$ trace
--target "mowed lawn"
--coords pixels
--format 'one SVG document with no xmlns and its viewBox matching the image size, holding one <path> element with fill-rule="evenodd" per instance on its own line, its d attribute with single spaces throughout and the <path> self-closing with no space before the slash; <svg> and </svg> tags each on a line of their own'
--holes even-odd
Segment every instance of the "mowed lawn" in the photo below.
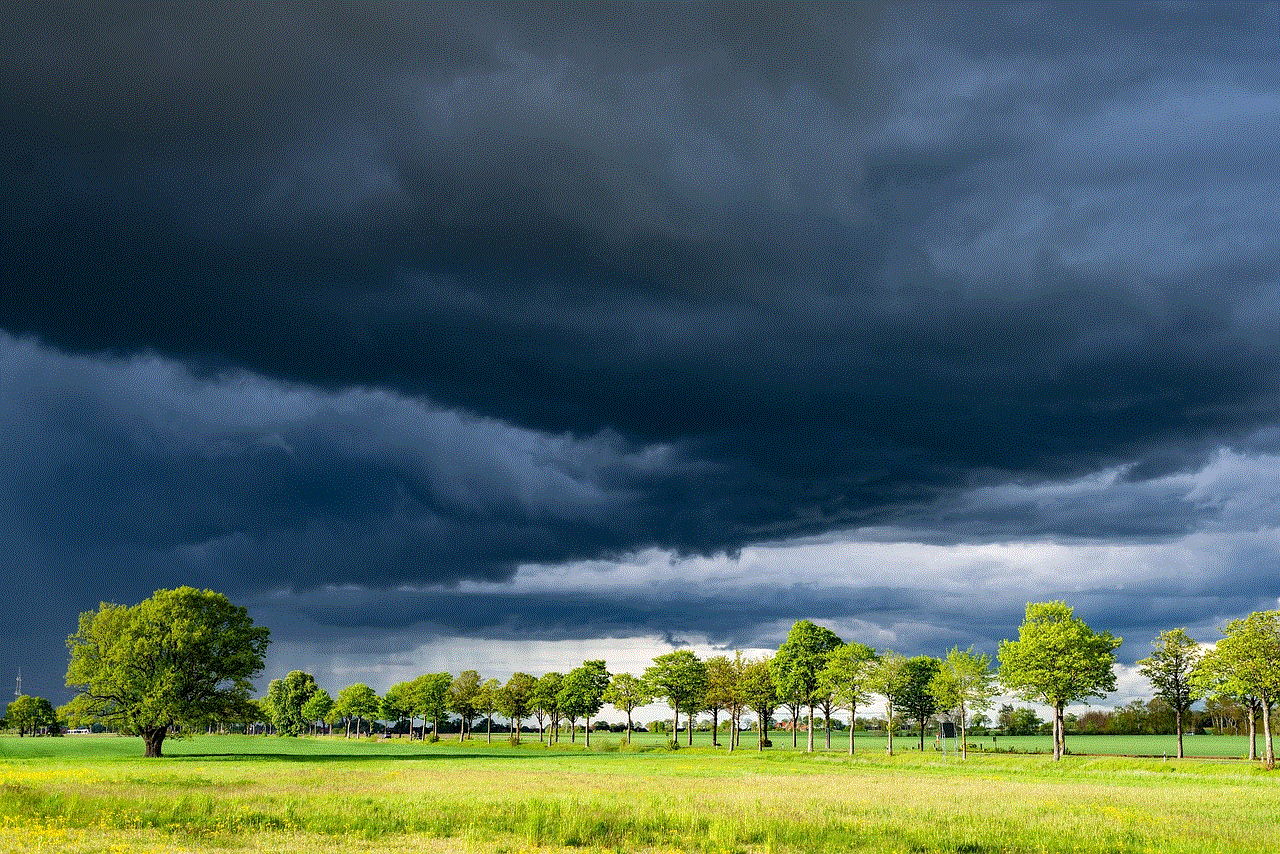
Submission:
<svg viewBox="0 0 1280 854">
<path fill-rule="evenodd" d="M 165 742 L 165 759 L 144 760 L 140 739 L 82 736 L 57 739 L 0 738 L 0 850 L 81 852 L 434 851 L 599 851 L 1202 852 L 1274 851 L 1280 843 L 1280 826 L 1273 818 L 1280 780 L 1251 763 L 1220 760 L 1176 760 L 1073 756 L 1056 765 L 1046 755 L 975 754 L 966 762 L 928 750 L 886 757 L 881 749 L 862 749 L 854 759 L 834 752 L 810 756 L 788 749 L 729 753 L 722 749 L 617 751 L 617 736 L 593 737 L 593 751 L 577 747 L 444 742 L 217 736 Z"/>
</svg>

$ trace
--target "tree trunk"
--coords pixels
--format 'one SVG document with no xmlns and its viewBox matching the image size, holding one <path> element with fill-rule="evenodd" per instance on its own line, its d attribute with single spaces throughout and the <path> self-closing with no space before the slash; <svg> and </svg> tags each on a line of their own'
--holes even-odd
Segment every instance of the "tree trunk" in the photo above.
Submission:
<svg viewBox="0 0 1280 854">
<path fill-rule="evenodd" d="M 630 745 L 632 738 L 632 719 L 630 709 L 627 712 L 627 744 Z"/>
<path fill-rule="evenodd" d="M 814 708 L 812 704 L 808 708 L 808 720 L 807 743 L 806 753 L 814 753 Z"/>
<path fill-rule="evenodd" d="M 887 716 L 887 720 L 886 724 L 887 734 L 887 744 L 886 751 L 889 756 L 893 756 L 893 733 L 894 727 L 892 703 L 886 704 Z"/>
<path fill-rule="evenodd" d="M 584 746 L 589 749 L 590 745 L 590 737 L 591 729 L 589 716 L 585 717 L 584 742 Z"/>
<path fill-rule="evenodd" d="M 490 744 L 492 743 L 491 734 L 492 736 L 492 719 L 491 714 L 487 716 L 487 743 Z"/>
<path fill-rule="evenodd" d="M 856 703 L 851 703 L 850 710 L 851 713 L 849 729 L 849 740 L 848 751 L 850 756 L 853 756 L 855 752 L 855 743 L 856 715 Z"/>
<path fill-rule="evenodd" d="M 1268 770 L 1274 770 L 1275 766 L 1275 756 L 1273 748 L 1273 740 L 1270 717 L 1271 702 L 1264 699 L 1261 704 L 1264 736 L 1264 767 Z"/>
<path fill-rule="evenodd" d="M 764 742 L 767 738 L 767 723 L 765 715 L 759 715 L 758 728 L 760 735 L 758 746 L 758 751 L 762 752 L 764 748 Z"/>
<path fill-rule="evenodd" d="M 693 716 L 693 712 L 692 710 L 686 713 L 688 735 L 687 736 L 687 742 L 688 746 L 692 746 L 694 720 Z"/>
<path fill-rule="evenodd" d="M 718 708 L 712 708 L 712 741 L 713 747 L 719 747 L 718 738 Z"/>
<path fill-rule="evenodd" d="M 673 717 L 672 741 L 678 748 L 678 703 L 674 700 L 672 701 Z"/>
<path fill-rule="evenodd" d="M 1253 703 L 1250 703 L 1248 707 L 1248 720 L 1249 760 L 1257 760 L 1258 756 L 1256 738 L 1256 709 Z"/>
<path fill-rule="evenodd" d="M 1175 723 L 1177 739 L 1177 758 L 1180 759 L 1184 758 L 1183 737 L 1182 709 L 1175 709 Z"/>
<path fill-rule="evenodd" d="M 825 732 L 825 745 L 828 752 L 831 750 L 831 720 L 830 709 L 824 710 Z"/>
<path fill-rule="evenodd" d="M 145 748 L 144 757 L 151 758 L 158 758 L 162 756 L 162 743 L 167 733 L 167 727 L 162 726 L 149 729 L 143 731 L 142 735 L 144 739 Z"/>
<path fill-rule="evenodd" d="M 923 717 L 917 719 L 919 726 L 919 748 L 922 753 L 924 749 L 925 723 L 926 719 Z"/>
</svg>

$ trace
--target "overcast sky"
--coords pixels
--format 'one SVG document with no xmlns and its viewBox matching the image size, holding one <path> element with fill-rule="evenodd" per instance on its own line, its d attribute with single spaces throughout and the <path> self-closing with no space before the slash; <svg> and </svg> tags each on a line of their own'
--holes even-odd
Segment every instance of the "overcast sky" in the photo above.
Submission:
<svg viewBox="0 0 1280 854">
<path fill-rule="evenodd" d="M 65 644 L 80 612 L 185 583 L 222 590 L 273 631 L 266 678 L 301 666 L 332 691 L 359 679 L 378 689 L 426 671 L 475 667 L 486 676 L 569 668 L 589 657 L 638 673 L 652 656 L 687 642 L 699 651 L 776 649 L 793 621 L 806 617 L 878 648 L 927 655 L 1015 636 L 1026 602 L 1062 598 L 1092 625 L 1125 638 L 1119 657 L 1130 666 L 1159 630 L 1181 626 L 1209 641 L 1223 620 L 1277 605 L 1280 534 L 1280 5 L 613 5 L 133 6 L 115 12 L 6 6 L 0 13 L 0 243 L 0 565 L 4 566 L 0 659 L 29 692 L 64 700 Z M 1127 666 L 1113 703 L 1148 693 Z"/>
</svg>

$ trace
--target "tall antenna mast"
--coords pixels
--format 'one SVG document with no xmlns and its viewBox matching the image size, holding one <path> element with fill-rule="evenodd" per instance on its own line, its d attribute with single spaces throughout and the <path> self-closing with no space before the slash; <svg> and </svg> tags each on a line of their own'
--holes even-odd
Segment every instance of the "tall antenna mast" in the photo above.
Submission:
<svg viewBox="0 0 1280 854">
<path fill-rule="evenodd" d="M 19 667 L 16 681 L 15 694 L 15 699 L 22 696 L 22 680 L 20 668 Z"/>
</svg>

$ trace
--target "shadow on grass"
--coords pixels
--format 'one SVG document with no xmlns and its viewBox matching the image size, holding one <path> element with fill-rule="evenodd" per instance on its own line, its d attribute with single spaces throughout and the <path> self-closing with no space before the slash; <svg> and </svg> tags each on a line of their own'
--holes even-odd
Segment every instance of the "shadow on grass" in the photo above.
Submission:
<svg viewBox="0 0 1280 854">
<path fill-rule="evenodd" d="M 447 753 L 395 754 L 378 752 L 360 753 L 292 753 L 270 752 L 181 753 L 167 754 L 163 759 L 174 760 L 257 760 L 302 763 L 353 762 L 369 761 L 388 762 L 410 762 L 485 759 L 518 760 L 531 760 L 553 758 L 588 758 L 601 755 L 594 752 L 562 752 L 558 751 L 528 752 L 459 751 Z"/>
</svg>

